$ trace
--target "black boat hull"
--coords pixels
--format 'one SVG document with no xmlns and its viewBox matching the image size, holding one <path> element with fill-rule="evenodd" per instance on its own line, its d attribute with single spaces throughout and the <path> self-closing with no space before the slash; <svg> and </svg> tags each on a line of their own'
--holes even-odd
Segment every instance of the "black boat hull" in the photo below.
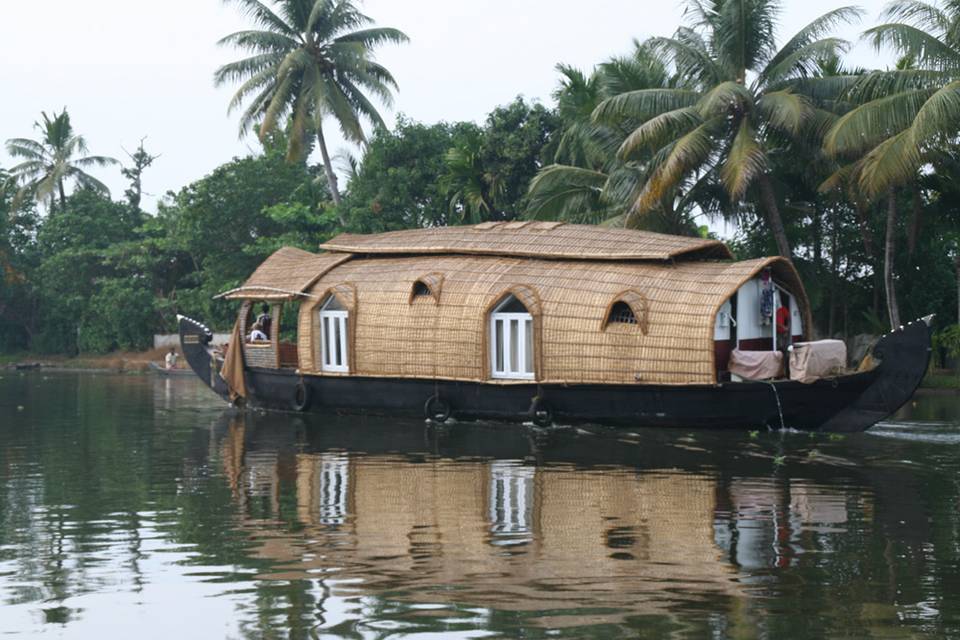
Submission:
<svg viewBox="0 0 960 640">
<path fill-rule="evenodd" d="M 847 432 L 863 430 L 895 412 L 911 397 L 925 373 L 930 358 L 930 329 L 929 319 L 917 321 L 882 338 L 873 351 L 883 361 L 873 370 L 804 384 L 788 380 L 773 382 L 739 382 L 704 385 L 608 385 L 490 384 L 476 382 L 351 376 L 321 376 L 299 375 L 293 369 L 246 368 L 247 407 L 286 411 L 337 411 L 447 418 L 448 414 L 457 419 L 485 419 L 547 423 L 593 423 L 636 427 L 643 426 L 750 429 L 785 428 Z M 198 376 L 225 400 L 230 392 L 218 374 L 220 363 L 207 347 L 209 328 L 181 316 L 180 329 L 183 353 Z"/>
</svg>

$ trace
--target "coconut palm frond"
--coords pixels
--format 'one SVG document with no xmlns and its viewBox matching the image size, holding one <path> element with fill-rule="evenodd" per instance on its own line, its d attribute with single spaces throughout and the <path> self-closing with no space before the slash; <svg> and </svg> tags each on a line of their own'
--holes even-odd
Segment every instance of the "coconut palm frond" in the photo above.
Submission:
<svg viewBox="0 0 960 640">
<path fill-rule="evenodd" d="M 712 88 L 698 101 L 697 108 L 700 114 L 705 117 L 713 116 L 735 108 L 746 111 L 753 104 L 754 96 L 750 89 L 735 81 L 725 81 Z"/>
<path fill-rule="evenodd" d="M 735 199 L 741 199 L 756 177 L 767 170 L 768 166 L 766 155 L 757 140 L 756 133 L 749 124 L 748 120 L 744 118 L 741 123 L 720 171 L 720 176 L 728 192 Z"/>
<path fill-rule="evenodd" d="M 674 139 L 683 132 L 688 131 L 704 122 L 699 110 L 694 107 L 687 107 L 665 112 L 649 119 L 627 136 L 618 150 L 618 156 L 622 159 L 630 157 L 643 148 L 660 148 L 669 140 L 666 138 Z"/>
<path fill-rule="evenodd" d="M 539 171 L 530 184 L 528 194 L 527 217 L 536 218 L 544 217 L 557 219 L 582 221 L 589 212 L 597 212 L 604 209 L 601 203 L 601 195 L 608 178 L 607 174 L 578 167 L 559 165 L 548 165 Z"/>
<path fill-rule="evenodd" d="M 943 69 L 956 68 L 960 63 L 960 51 L 932 33 L 909 24 L 899 23 L 888 23 L 873 27 L 865 32 L 864 36 L 879 50 L 886 46 L 891 47 L 902 55 L 909 57 L 918 65 L 926 68 Z"/>
<path fill-rule="evenodd" d="M 723 125 L 723 117 L 714 117 L 678 139 L 668 147 L 664 149 L 654 163 L 655 168 L 641 193 L 630 209 L 643 212 L 655 207 L 667 191 L 677 186 L 688 174 L 707 161 L 713 153 L 715 146 L 714 136 Z"/>
<path fill-rule="evenodd" d="M 911 126 L 914 118 L 924 104 L 935 91 L 924 89 L 903 92 L 871 101 L 852 110 L 841 117 L 828 133 L 824 141 L 824 148 L 831 155 L 854 153 L 868 149 L 880 140 L 896 134 Z"/>
<path fill-rule="evenodd" d="M 849 41 L 839 38 L 824 38 L 806 45 L 780 60 L 776 65 L 770 66 L 758 77 L 758 83 L 765 86 L 775 85 L 776 83 L 801 78 L 806 78 L 814 75 L 819 69 L 823 61 L 836 57 L 848 50 L 850 45 Z"/>
<path fill-rule="evenodd" d="M 876 146 L 861 160 L 858 175 L 858 189 L 868 198 L 873 199 L 892 188 L 906 184 L 913 180 L 922 162 L 920 149 L 914 142 L 911 131 L 907 130 L 889 138 Z"/>
<path fill-rule="evenodd" d="M 921 144 L 935 137 L 942 136 L 949 136 L 960 130 L 960 80 L 946 85 L 930 96 L 918 111 L 911 126 L 911 133 L 915 142 Z"/>
<path fill-rule="evenodd" d="M 912 22 L 918 26 L 929 31 L 944 33 L 950 29 L 952 21 L 947 13 L 930 3 L 917 0 L 900 0 L 889 4 L 883 13 L 883 19 Z"/>
<path fill-rule="evenodd" d="M 325 163 L 331 196 L 335 203 L 339 203 L 339 194 L 322 135 L 322 118 L 332 115 L 348 140 L 363 143 L 367 139 L 360 121 L 365 118 L 375 126 L 383 126 L 383 121 L 371 97 L 388 106 L 397 87 L 395 79 L 383 66 L 373 62 L 374 48 L 384 44 L 401 44 L 409 40 L 401 30 L 385 27 L 371 27 L 372 19 L 360 12 L 350 0 L 275 0 L 276 12 L 258 0 L 232 0 L 258 28 L 237 32 L 221 39 L 220 44 L 251 52 L 251 56 L 221 66 L 214 74 L 214 84 L 241 83 L 229 104 L 229 112 L 246 103 L 240 118 L 241 136 L 259 123 L 261 136 L 269 135 L 288 115 L 291 119 L 287 159 L 299 159 L 307 145 L 306 136 L 316 135 Z"/>
<path fill-rule="evenodd" d="M 21 186 L 16 197 L 18 202 L 29 196 L 53 206 L 51 196 L 59 194 L 60 206 L 65 207 L 65 182 L 70 179 L 82 187 L 89 187 L 104 193 L 110 193 L 102 183 L 85 172 L 84 168 L 109 166 L 119 163 L 115 159 L 105 156 L 81 155 L 89 152 L 84 138 L 74 132 L 68 112 L 64 109 L 59 113 L 48 114 L 44 112 L 34 126 L 41 134 L 40 139 L 14 138 L 6 141 L 6 147 L 11 156 L 25 160 L 11 169 L 11 174 Z"/>
<path fill-rule="evenodd" d="M 794 93 L 788 90 L 767 92 L 762 95 L 757 103 L 757 109 L 763 116 L 765 121 L 769 126 L 793 136 L 797 135 L 805 122 L 813 113 L 813 108 L 809 99 L 802 95 Z"/>
<path fill-rule="evenodd" d="M 700 97 L 699 92 L 687 89 L 661 88 L 632 91 L 609 98 L 599 104 L 593 113 L 594 120 L 598 122 L 616 121 L 621 118 L 628 117 L 643 120 L 665 111 L 678 109 L 695 105 Z"/>
<path fill-rule="evenodd" d="M 776 70 L 790 68 L 796 62 L 790 62 L 806 58 L 802 53 L 818 42 L 835 41 L 841 43 L 846 42 L 835 38 L 824 38 L 837 27 L 858 21 L 863 15 L 862 9 L 852 6 L 845 6 L 830 11 L 820 16 L 798 31 L 791 39 L 787 41 L 769 61 L 760 73 L 761 77 L 772 78 L 779 77 L 783 73 Z"/>
</svg>

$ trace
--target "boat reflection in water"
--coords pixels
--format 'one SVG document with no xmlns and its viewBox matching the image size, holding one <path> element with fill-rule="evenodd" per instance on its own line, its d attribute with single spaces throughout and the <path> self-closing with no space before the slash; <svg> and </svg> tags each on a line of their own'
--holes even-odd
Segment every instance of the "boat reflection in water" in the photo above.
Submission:
<svg viewBox="0 0 960 640">
<path fill-rule="evenodd" d="M 250 553 L 271 568 L 258 577 L 269 580 L 323 579 L 324 588 L 341 597 L 384 594 L 408 604 L 452 603 L 526 616 L 524 624 L 558 627 L 609 624 L 634 626 L 641 615 L 688 625 L 690 611 L 711 612 L 702 622 L 730 632 L 759 624 L 748 611 L 752 598 L 791 597 L 792 583 L 772 583 L 769 571 L 797 567 L 808 553 L 805 570 L 822 570 L 814 554 L 828 553 L 853 518 L 860 529 L 874 525 L 873 491 L 844 460 L 810 458 L 801 465 L 780 468 L 762 448 L 697 432 L 694 437 L 653 430 L 641 433 L 564 431 L 556 432 L 477 424 L 437 428 L 422 423 L 246 414 L 226 414 L 213 430 L 223 467 L 253 545 Z M 830 598 L 831 578 L 824 577 L 820 595 Z"/>
</svg>

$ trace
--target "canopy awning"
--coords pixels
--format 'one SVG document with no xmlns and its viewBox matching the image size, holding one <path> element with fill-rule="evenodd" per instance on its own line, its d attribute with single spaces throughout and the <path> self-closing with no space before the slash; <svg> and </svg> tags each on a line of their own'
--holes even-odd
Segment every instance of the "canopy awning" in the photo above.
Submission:
<svg viewBox="0 0 960 640">
<path fill-rule="evenodd" d="M 271 300 L 287 300 L 302 296 L 309 297 L 305 292 L 314 282 L 336 266 L 350 259 L 351 255 L 347 253 L 330 253 L 316 254 L 292 247 L 283 247 L 275 252 L 262 263 L 244 284 L 239 287 L 218 294 L 215 298 Z"/>
</svg>

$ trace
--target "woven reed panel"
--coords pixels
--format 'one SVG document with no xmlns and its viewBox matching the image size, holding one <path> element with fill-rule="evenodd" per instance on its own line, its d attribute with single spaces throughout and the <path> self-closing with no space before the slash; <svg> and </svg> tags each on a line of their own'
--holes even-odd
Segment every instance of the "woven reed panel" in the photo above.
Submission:
<svg viewBox="0 0 960 640">
<path fill-rule="evenodd" d="M 326 250 L 367 254 L 472 254 L 594 260 L 666 260 L 679 257 L 702 259 L 732 259 L 729 249 L 719 241 L 589 225 L 559 224 L 552 222 L 522 222 L 486 223 L 470 226 L 457 226 L 397 231 L 367 235 L 342 234 L 320 246 Z"/>
<path fill-rule="evenodd" d="M 318 368 L 319 360 L 315 345 L 319 344 L 320 338 L 319 318 L 312 304 L 305 301 L 300 305 L 297 327 L 298 327 L 297 342 L 299 367 L 300 371 L 310 371 Z"/>
<path fill-rule="evenodd" d="M 714 381 L 713 330 L 717 309 L 738 287 L 767 265 L 773 266 L 776 277 L 799 295 L 802 309 L 808 307 L 795 271 L 784 259 L 774 258 L 741 262 L 624 263 L 614 264 L 592 261 L 564 261 L 482 256 L 424 256 L 416 257 L 374 257 L 351 260 L 332 269 L 313 285 L 310 291 L 315 296 L 341 284 L 354 286 L 357 298 L 351 321 L 352 374 L 362 375 L 490 381 L 488 312 L 508 291 L 535 292 L 541 309 L 534 311 L 537 380 L 546 383 L 709 383 Z M 648 324 L 646 336 L 639 325 L 614 324 L 602 329 L 605 314 L 616 297 L 627 290 L 641 293 L 648 303 Z M 444 277 L 439 303 L 425 297 L 409 302 L 413 282 L 429 273 L 442 273 Z M 316 347 L 319 337 L 301 336 L 301 368 L 317 372 Z M 301 306 L 301 326 L 312 326 L 318 301 Z"/>
<path fill-rule="evenodd" d="M 241 287 L 223 296 L 230 299 L 245 298 L 267 299 L 290 296 L 282 292 L 301 293 L 320 276 L 331 268 L 349 259 L 350 255 L 339 253 L 330 253 L 316 254 L 291 247 L 283 247 L 267 258 Z"/>
<path fill-rule="evenodd" d="M 250 344 L 245 344 L 244 355 L 246 366 L 256 367 L 273 368 L 277 368 L 277 350 L 270 344 L 265 342 L 254 345 Z"/>
</svg>

